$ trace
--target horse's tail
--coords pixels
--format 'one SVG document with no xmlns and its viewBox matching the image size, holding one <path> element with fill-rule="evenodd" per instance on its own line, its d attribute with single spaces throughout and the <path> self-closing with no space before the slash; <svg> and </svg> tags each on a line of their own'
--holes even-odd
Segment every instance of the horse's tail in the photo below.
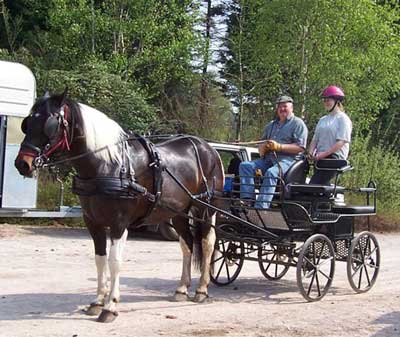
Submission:
<svg viewBox="0 0 400 337">
<path fill-rule="evenodd" d="M 203 256 L 202 239 L 203 237 L 202 232 L 203 234 L 203 225 L 204 225 L 202 221 L 195 221 L 193 228 L 192 226 L 193 242 L 193 254 L 192 256 L 193 266 L 195 270 L 201 270 L 202 266 Z M 196 212 L 195 216 L 202 215 L 201 218 L 204 218 L 204 213 L 207 211 L 201 211 L 197 209 L 196 208 Z"/>
</svg>

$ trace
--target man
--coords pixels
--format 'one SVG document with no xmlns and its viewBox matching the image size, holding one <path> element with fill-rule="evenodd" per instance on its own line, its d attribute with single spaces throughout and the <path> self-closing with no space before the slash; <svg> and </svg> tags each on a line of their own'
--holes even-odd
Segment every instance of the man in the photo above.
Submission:
<svg viewBox="0 0 400 337">
<path fill-rule="evenodd" d="M 307 141 L 308 130 L 304 122 L 293 114 L 293 99 L 288 96 L 280 96 L 276 102 L 276 107 L 277 117 L 266 125 L 261 139 L 266 141 L 258 146 L 261 158 L 254 161 L 250 161 L 242 162 L 239 167 L 241 199 L 245 199 L 254 200 L 255 193 L 254 188 L 254 176 L 256 171 L 260 170 L 263 176 L 263 180 L 260 192 L 257 196 L 254 208 L 269 208 L 275 191 L 277 182 L 280 175 L 280 166 L 282 170 L 282 175 L 286 172 L 294 161 L 295 156 L 305 150 Z"/>
</svg>

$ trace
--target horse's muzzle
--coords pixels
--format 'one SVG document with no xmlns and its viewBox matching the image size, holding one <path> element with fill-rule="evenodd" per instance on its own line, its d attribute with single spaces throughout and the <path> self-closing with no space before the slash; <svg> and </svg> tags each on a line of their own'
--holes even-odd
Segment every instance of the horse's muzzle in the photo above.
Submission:
<svg viewBox="0 0 400 337">
<path fill-rule="evenodd" d="M 32 177 L 34 169 L 33 168 L 33 162 L 34 158 L 32 156 L 28 156 L 20 154 L 19 153 L 15 161 L 15 166 L 19 173 L 23 176 L 28 177 Z"/>
</svg>

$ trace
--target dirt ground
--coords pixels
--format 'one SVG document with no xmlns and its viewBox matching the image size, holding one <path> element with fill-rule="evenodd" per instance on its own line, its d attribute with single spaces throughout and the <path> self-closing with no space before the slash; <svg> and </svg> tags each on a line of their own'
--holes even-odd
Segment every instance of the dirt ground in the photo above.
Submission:
<svg viewBox="0 0 400 337">
<path fill-rule="evenodd" d="M 259 271 L 257 263 L 246 261 L 240 276 L 233 284 L 226 287 L 209 286 L 211 298 L 208 304 L 178 303 L 170 301 L 180 275 L 181 257 L 178 243 L 161 241 L 156 238 L 130 238 L 125 251 L 125 262 L 121 279 L 121 290 L 122 302 L 119 306 L 119 317 L 111 324 L 96 323 L 95 318 L 84 315 L 83 310 L 95 297 L 96 279 L 92 242 L 85 230 L 61 228 L 23 227 L 0 225 L 0 336 L 9 337 L 38 336 L 42 337 L 163 336 L 204 336 L 208 337 L 233 336 L 265 337 L 280 336 L 328 336 L 377 337 L 400 336 L 400 234 L 377 234 L 382 254 L 381 268 L 377 283 L 371 291 L 365 294 L 354 294 L 347 281 L 345 263 L 337 263 L 335 277 L 331 290 L 321 302 L 306 303 L 297 290 L 294 267 L 281 281 L 267 281 Z M 195 273 L 195 283 L 199 276 Z"/>
</svg>

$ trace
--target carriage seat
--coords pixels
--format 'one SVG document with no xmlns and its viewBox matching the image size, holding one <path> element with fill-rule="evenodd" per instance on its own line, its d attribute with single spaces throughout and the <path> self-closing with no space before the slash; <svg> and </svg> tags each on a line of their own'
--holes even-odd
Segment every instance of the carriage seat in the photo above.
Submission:
<svg viewBox="0 0 400 337">
<path fill-rule="evenodd" d="M 375 214 L 376 210 L 374 206 L 372 205 L 343 205 L 337 206 L 339 205 L 334 205 L 332 208 L 332 212 L 340 214 L 344 214 L 363 215 L 368 215 Z"/>
<path fill-rule="evenodd" d="M 316 162 L 315 165 L 316 168 L 322 170 L 333 170 L 337 171 L 341 173 L 348 171 L 352 169 L 352 167 L 347 160 L 341 159 L 321 159 Z"/>
<path fill-rule="evenodd" d="M 306 180 L 307 175 L 309 171 L 309 164 L 307 158 L 303 155 L 298 155 L 293 163 L 286 172 L 283 177 L 283 180 L 285 184 L 295 183 L 298 184 L 304 184 Z"/>
<path fill-rule="evenodd" d="M 291 184 L 286 185 L 286 194 L 292 197 L 298 195 L 318 196 L 321 197 L 331 197 L 335 193 L 344 193 L 345 188 L 341 186 L 328 185 L 306 184 L 295 184 L 289 183 Z"/>
</svg>

